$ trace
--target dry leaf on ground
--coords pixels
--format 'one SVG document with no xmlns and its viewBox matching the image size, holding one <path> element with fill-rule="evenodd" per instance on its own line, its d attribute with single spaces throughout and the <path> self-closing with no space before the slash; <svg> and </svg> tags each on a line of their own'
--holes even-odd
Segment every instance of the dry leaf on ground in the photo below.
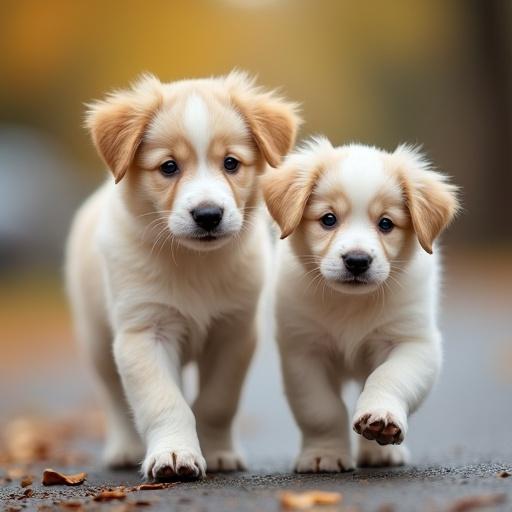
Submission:
<svg viewBox="0 0 512 512">
<path fill-rule="evenodd" d="M 20 483 L 21 487 L 27 487 L 33 484 L 33 477 L 30 475 L 26 475 L 21 478 Z"/>
<path fill-rule="evenodd" d="M 42 484 L 46 486 L 57 485 L 62 485 L 75 486 L 84 483 L 87 477 L 87 473 L 83 472 L 77 474 L 69 475 L 64 474 L 56 471 L 52 469 L 45 469 L 43 473 Z"/>
<path fill-rule="evenodd" d="M 119 487 L 119 488 L 103 490 L 97 495 L 92 500 L 99 502 L 103 502 L 117 500 L 121 500 L 125 499 L 127 495 L 126 491 L 124 487 Z"/>
<path fill-rule="evenodd" d="M 82 502 L 69 500 L 70 501 L 63 501 L 59 503 L 59 507 L 62 508 L 77 511 L 83 510 L 83 506 L 84 504 Z"/>
<path fill-rule="evenodd" d="M 3 425 L 0 434 L 0 464 L 25 464 L 50 460 L 59 465 L 72 465 L 84 463 L 88 459 L 85 454 L 70 449 L 68 445 L 74 438 L 97 437 L 90 415 L 96 419 L 94 412 L 85 414 L 82 410 L 76 413 L 56 418 L 50 418 L 39 416 L 20 416 L 13 418 Z M 102 423 L 98 419 L 97 423 Z"/>
<path fill-rule="evenodd" d="M 173 483 L 158 482 L 156 483 L 147 483 L 141 484 L 133 488 L 133 490 L 139 491 L 148 490 L 153 490 L 164 489 L 172 487 L 173 487 L 177 484 Z"/>
<path fill-rule="evenodd" d="M 312 491 L 303 492 L 297 493 L 288 491 L 280 494 L 280 503 L 283 508 L 292 509 L 306 509 L 316 505 L 332 505 L 339 504 L 342 500 L 342 494 L 336 492 Z"/>
<path fill-rule="evenodd" d="M 494 494 L 492 495 L 478 495 L 461 498 L 452 503 L 452 504 L 448 509 L 449 512 L 465 512 L 473 510 L 480 508 L 487 507 L 500 504 L 506 501 L 506 494 Z"/>
<path fill-rule="evenodd" d="M 498 471 L 497 476 L 500 478 L 506 478 L 512 476 L 512 475 L 509 471 L 503 470 L 499 472 Z"/>
</svg>

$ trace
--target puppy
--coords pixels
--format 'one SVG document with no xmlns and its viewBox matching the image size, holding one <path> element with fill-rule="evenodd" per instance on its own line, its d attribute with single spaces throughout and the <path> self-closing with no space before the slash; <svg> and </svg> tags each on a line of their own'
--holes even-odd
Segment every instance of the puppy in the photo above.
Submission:
<svg viewBox="0 0 512 512">
<path fill-rule="evenodd" d="M 436 379 L 441 362 L 441 337 L 437 325 L 439 259 L 432 254 L 434 241 L 452 219 L 458 208 L 456 189 L 413 148 L 401 145 L 392 153 L 361 145 L 352 145 L 335 148 L 325 138 L 317 138 L 287 158 L 281 169 L 267 174 L 263 183 L 264 195 L 270 212 L 287 240 L 281 244 L 276 299 L 278 340 L 288 400 L 302 433 L 302 450 L 295 465 L 298 472 L 337 472 L 353 469 L 354 463 L 350 449 L 348 412 L 339 391 L 348 380 L 355 380 L 363 386 L 352 422 L 354 430 L 360 435 L 357 464 L 375 466 L 404 464 L 407 454 L 402 442 L 407 433 L 408 417 L 422 402 Z"/>
<path fill-rule="evenodd" d="M 102 384 L 107 420 L 106 462 L 112 467 L 134 464 L 143 458 L 142 471 L 147 478 L 164 479 L 179 476 L 201 477 L 208 470 L 235 470 L 243 468 L 242 458 L 234 451 L 230 429 L 256 339 L 255 316 L 267 258 L 267 229 L 259 206 L 259 176 L 267 165 L 276 167 L 293 144 L 298 123 L 295 105 L 256 87 L 244 73 L 234 72 L 225 77 L 163 84 L 153 76 L 144 76 L 129 90 L 116 91 L 90 106 L 86 121 L 96 148 L 113 175 L 78 211 L 69 238 L 66 267 L 67 285 L 79 339 L 90 356 Z M 198 363 L 200 380 L 198 396 L 192 409 L 185 401 L 180 388 L 182 367 L 192 360 Z"/>
</svg>

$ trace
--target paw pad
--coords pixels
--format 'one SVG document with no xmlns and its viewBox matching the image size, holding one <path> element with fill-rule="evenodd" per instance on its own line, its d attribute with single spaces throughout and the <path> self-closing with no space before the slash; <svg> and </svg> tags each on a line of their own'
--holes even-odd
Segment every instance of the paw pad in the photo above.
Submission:
<svg viewBox="0 0 512 512">
<path fill-rule="evenodd" d="M 391 417 L 388 419 L 373 419 L 371 415 L 367 414 L 359 418 L 354 425 L 354 430 L 359 434 L 369 440 L 374 440 L 381 445 L 398 444 L 402 442 L 404 436 L 403 435 L 402 430 L 398 425 Z"/>
</svg>

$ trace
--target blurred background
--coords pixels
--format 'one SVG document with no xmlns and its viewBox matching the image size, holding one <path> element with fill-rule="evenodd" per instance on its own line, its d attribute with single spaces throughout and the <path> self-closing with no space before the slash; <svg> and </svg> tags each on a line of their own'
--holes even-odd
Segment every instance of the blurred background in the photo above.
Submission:
<svg viewBox="0 0 512 512">
<path fill-rule="evenodd" d="M 76 205 L 107 175 L 82 125 L 84 103 L 114 88 L 124 87 L 144 71 L 154 72 L 164 81 L 226 73 L 236 66 L 255 74 L 266 87 L 280 87 L 286 96 L 301 103 L 306 122 L 300 137 L 324 132 L 336 145 L 358 140 L 391 150 L 400 142 L 420 143 L 436 165 L 462 186 L 465 211 L 444 238 L 447 267 L 442 319 L 447 339 L 446 371 L 433 397 L 418 417 L 416 430 L 411 431 L 412 441 L 421 448 L 424 433 L 438 437 L 438 453 L 456 444 L 456 435 L 483 416 L 495 431 L 504 428 L 501 403 L 511 392 L 512 216 L 512 2 L 505 0 L 268 0 L 108 0 L 0 0 L 0 421 L 29 410 L 46 413 L 95 403 L 92 380 L 76 352 L 61 282 L 62 247 Z M 297 436 L 284 402 L 273 345 L 267 340 L 261 347 L 247 385 L 240 419 L 244 446 L 254 457 L 295 453 Z M 480 435 L 480 449 L 494 450 L 493 429 Z M 423 419 L 450 416 L 434 425 Z M 274 417 L 273 426 L 259 419 Z"/>
</svg>

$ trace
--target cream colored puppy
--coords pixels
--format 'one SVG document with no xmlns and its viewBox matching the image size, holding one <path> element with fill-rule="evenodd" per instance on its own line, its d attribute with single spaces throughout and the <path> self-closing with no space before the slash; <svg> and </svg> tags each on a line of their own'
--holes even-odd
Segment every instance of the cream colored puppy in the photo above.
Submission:
<svg viewBox="0 0 512 512">
<path fill-rule="evenodd" d="M 114 176 L 87 200 L 76 216 L 69 239 L 66 268 L 67 283 L 79 339 L 90 355 L 101 381 L 108 423 L 105 459 L 112 467 L 143 461 L 142 470 L 149 479 L 205 475 L 206 464 L 210 470 L 234 470 L 242 468 L 242 460 L 232 447 L 231 424 L 236 411 L 242 384 L 256 342 L 255 315 L 264 276 L 267 252 L 267 230 L 259 206 L 259 176 L 267 165 L 276 166 L 293 145 L 298 121 L 294 105 L 255 87 L 245 74 L 235 72 L 225 77 L 163 84 L 154 76 L 144 76 L 129 90 L 115 92 L 90 107 L 86 121 L 96 147 Z M 197 360 L 200 378 L 199 393 L 193 408 L 187 404 L 180 389 L 182 366 Z"/>
<path fill-rule="evenodd" d="M 360 434 L 358 460 L 359 465 L 396 465 L 404 463 L 407 455 L 402 443 L 407 432 L 408 417 L 422 402 L 435 380 L 441 363 L 441 337 L 436 323 L 440 262 L 432 252 L 433 242 L 452 219 L 458 208 L 454 185 L 448 184 L 444 176 L 435 171 L 418 151 L 403 145 L 392 153 L 361 145 L 352 145 L 335 148 L 326 139 L 318 138 L 288 157 L 281 168 L 268 174 L 263 185 L 268 208 L 287 239 L 281 246 L 277 290 L 277 332 L 288 399 L 302 433 L 302 450 L 296 464 L 297 472 L 337 472 L 351 469 L 354 465 L 350 447 L 348 413 L 339 391 L 348 380 L 356 380 L 363 386 L 352 421 L 353 428 Z"/>
</svg>

